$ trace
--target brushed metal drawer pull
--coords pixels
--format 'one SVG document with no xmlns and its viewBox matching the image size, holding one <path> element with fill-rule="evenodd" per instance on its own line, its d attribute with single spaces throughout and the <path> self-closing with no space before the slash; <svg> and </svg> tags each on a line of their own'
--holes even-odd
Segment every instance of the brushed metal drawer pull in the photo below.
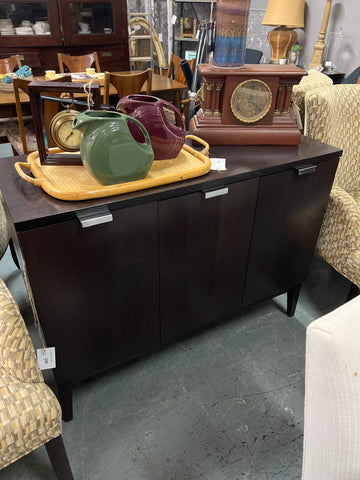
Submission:
<svg viewBox="0 0 360 480">
<path fill-rule="evenodd" d="M 228 194 L 229 188 L 227 187 L 226 187 L 219 189 L 215 190 L 207 191 L 204 192 L 205 196 L 205 199 L 208 199 L 214 197 Z"/>
<path fill-rule="evenodd" d="M 86 228 L 98 225 L 105 223 L 113 222 L 113 216 L 107 208 L 101 207 L 87 212 L 78 211 L 76 214 L 81 224 L 82 228 Z"/>
<path fill-rule="evenodd" d="M 312 173 L 316 171 L 317 167 L 317 165 L 307 165 L 309 166 L 301 167 L 295 167 L 296 171 L 297 171 L 298 175 L 304 175 Z"/>
</svg>

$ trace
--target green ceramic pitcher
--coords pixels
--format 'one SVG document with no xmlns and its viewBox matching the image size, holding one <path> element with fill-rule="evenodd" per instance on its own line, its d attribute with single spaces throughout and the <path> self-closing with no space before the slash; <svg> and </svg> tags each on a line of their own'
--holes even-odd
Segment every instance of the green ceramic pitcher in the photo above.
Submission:
<svg viewBox="0 0 360 480">
<path fill-rule="evenodd" d="M 84 166 L 97 181 L 104 185 L 109 185 L 138 180 L 145 178 L 152 165 L 154 156 L 149 135 L 144 126 L 137 120 L 127 115 L 117 112 L 95 110 L 81 113 L 73 120 L 73 128 L 82 131 L 80 147 L 81 156 Z M 143 134 L 144 142 L 136 141 L 129 130 L 128 122 L 135 122 Z"/>
</svg>

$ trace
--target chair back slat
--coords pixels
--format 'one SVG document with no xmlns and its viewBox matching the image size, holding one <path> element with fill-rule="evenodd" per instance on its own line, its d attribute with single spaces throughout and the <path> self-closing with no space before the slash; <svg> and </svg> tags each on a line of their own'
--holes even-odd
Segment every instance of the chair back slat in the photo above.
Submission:
<svg viewBox="0 0 360 480">
<path fill-rule="evenodd" d="M 127 74 L 117 74 L 113 73 L 105 72 L 104 99 L 104 104 L 109 104 L 109 96 L 110 84 L 114 86 L 120 99 L 125 96 L 132 94 L 137 94 L 141 93 L 141 90 L 146 82 L 146 94 L 151 96 L 152 80 L 152 72 L 151 67 L 143 72 Z"/>
<path fill-rule="evenodd" d="M 100 73 L 101 71 L 97 51 L 86 55 L 73 56 L 61 53 L 57 53 L 58 59 L 59 69 L 60 73 L 64 73 L 64 65 L 70 73 L 85 72 L 86 68 L 90 68 L 95 64 L 95 72 Z"/>
<path fill-rule="evenodd" d="M 185 83 L 185 76 L 181 67 L 181 62 L 183 59 L 174 54 L 172 54 L 170 58 L 169 67 L 168 66 L 167 77 L 171 78 L 181 83 Z M 193 71 L 195 63 L 195 59 L 192 59 L 188 61 L 191 71 Z"/>
<path fill-rule="evenodd" d="M 14 71 L 15 67 L 21 68 L 22 64 L 21 63 L 20 56 L 18 55 L 14 55 L 7 58 L 1 58 L 0 61 L 0 74 L 12 73 Z"/>
</svg>

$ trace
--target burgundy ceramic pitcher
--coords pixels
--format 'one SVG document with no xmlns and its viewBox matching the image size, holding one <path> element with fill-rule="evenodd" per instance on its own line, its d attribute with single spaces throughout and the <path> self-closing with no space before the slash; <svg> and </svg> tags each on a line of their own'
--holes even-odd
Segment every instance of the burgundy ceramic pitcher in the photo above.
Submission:
<svg viewBox="0 0 360 480">
<path fill-rule="evenodd" d="M 141 122 L 149 133 L 151 143 L 154 153 L 154 160 L 174 159 L 179 153 L 183 146 L 185 139 L 185 127 L 183 119 L 178 109 L 170 103 L 164 100 L 152 96 L 137 94 L 122 97 L 115 108 L 120 110 Z M 174 125 L 168 121 L 165 112 L 165 108 L 172 110 L 181 122 L 181 126 Z M 142 142 L 142 132 L 136 126 L 131 124 L 129 128 L 136 141 Z"/>
</svg>

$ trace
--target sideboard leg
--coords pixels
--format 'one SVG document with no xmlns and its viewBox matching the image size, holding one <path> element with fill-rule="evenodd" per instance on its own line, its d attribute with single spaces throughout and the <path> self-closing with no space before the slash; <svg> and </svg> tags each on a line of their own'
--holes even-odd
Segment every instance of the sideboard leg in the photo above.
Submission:
<svg viewBox="0 0 360 480">
<path fill-rule="evenodd" d="M 63 480 L 74 480 L 74 479 L 69 462 L 63 441 L 62 437 L 61 435 L 46 443 L 45 446 L 50 460 L 57 478 Z"/>
<path fill-rule="evenodd" d="M 294 316 L 301 288 L 301 284 L 300 284 L 295 287 L 287 292 L 287 315 L 290 317 Z"/>
<path fill-rule="evenodd" d="M 60 404 L 62 409 L 62 419 L 65 421 L 69 421 L 73 419 L 73 413 L 72 390 L 72 382 L 68 382 L 58 385 L 59 397 Z"/>
</svg>

